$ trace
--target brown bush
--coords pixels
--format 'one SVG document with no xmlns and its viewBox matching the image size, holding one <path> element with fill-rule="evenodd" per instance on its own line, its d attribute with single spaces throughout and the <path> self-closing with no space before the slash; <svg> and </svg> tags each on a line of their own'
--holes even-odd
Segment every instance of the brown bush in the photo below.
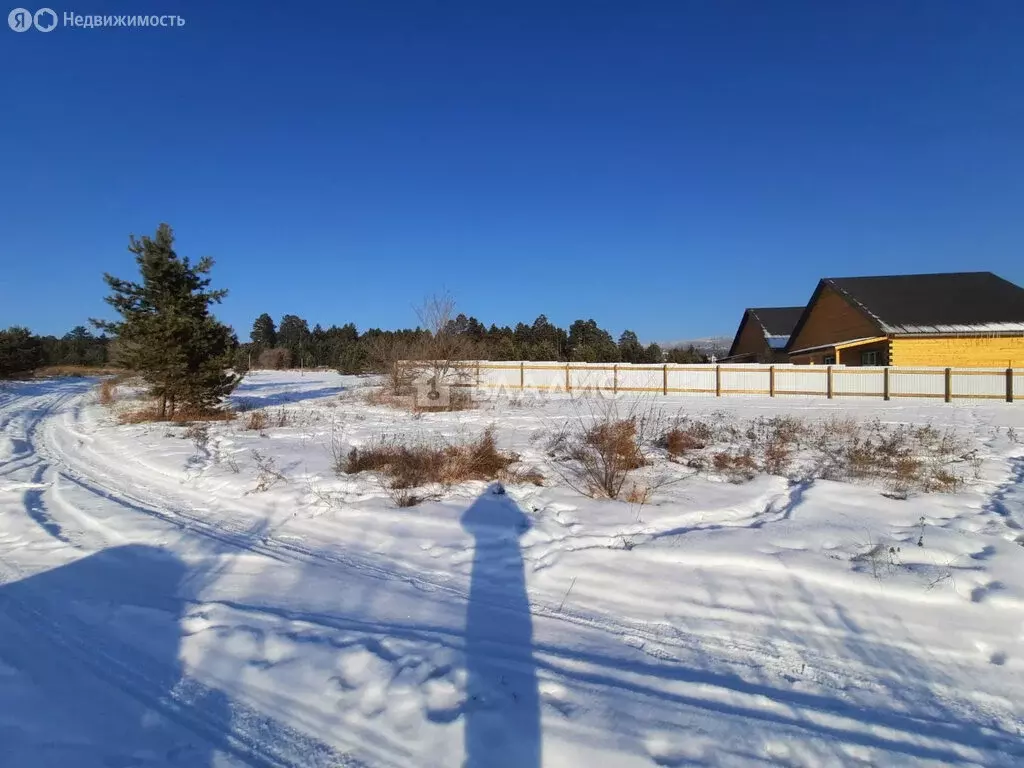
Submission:
<svg viewBox="0 0 1024 768">
<path fill-rule="evenodd" d="M 725 452 L 717 452 L 712 457 L 712 465 L 715 470 L 733 482 L 739 482 L 752 479 L 756 476 L 758 466 L 753 456 L 749 451 L 736 455 Z"/>
<path fill-rule="evenodd" d="M 371 471 L 383 474 L 389 481 L 385 487 L 391 491 L 404 491 L 391 496 L 399 506 L 411 506 L 429 496 L 419 493 L 405 492 L 431 485 L 449 486 L 461 482 L 473 480 L 487 481 L 497 479 L 509 482 L 542 482 L 542 476 L 535 470 L 511 468 L 520 459 L 516 454 L 500 451 L 497 447 L 492 429 L 487 429 L 478 439 L 464 443 L 433 445 L 429 444 L 407 445 L 396 439 L 387 440 L 361 448 L 352 448 L 340 468 L 345 475 Z"/>
<path fill-rule="evenodd" d="M 593 401 L 584 398 L 577 402 L 577 407 L 587 409 L 586 414 L 578 411 L 576 420 L 567 422 L 561 429 L 547 439 L 547 454 L 554 461 L 552 467 L 570 487 L 580 493 L 594 497 L 617 499 L 628 490 L 627 481 L 631 472 L 649 465 L 646 452 L 654 447 L 666 430 L 664 416 L 658 408 L 644 400 L 620 401 L 616 399 Z M 652 490 L 673 481 L 670 474 L 657 477 L 649 477 L 645 480 Z"/>
<path fill-rule="evenodd" d="M 637 440 L 637 424 L 635 419 L 628 418 L 617 421 L 601 423 L 588 430 L 584 437 L 584 443 L 603 455 L 608 457 L 609 461 L 627 470 L 637 469 L 647 463 L 642 455 Z"/>
<path fill-rule="evenodd" d="M 671 457 L 676 458 L 694 450 L 700 450 L 706 448 L 706 442 L 695 435 L 693 431 L 678 427 L 674 427 L 664 432 L 659 441 L 659 445 L 666 450 Z"/>
</svg>

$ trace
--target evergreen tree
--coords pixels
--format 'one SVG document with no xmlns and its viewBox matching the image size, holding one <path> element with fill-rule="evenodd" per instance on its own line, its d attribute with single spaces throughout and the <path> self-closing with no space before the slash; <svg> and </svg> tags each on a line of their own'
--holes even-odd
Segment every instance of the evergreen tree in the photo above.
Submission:
<svg viewBox="0 0 1024 768">
<path fill-rule="evenodd" d="M 570 327 L 568 337 L 568 343 L 571 359 L 582 362 L 617 362 L 620 356 L 618 347 L 608 332 L 600 328 L 594 320 L 590 319 L 585 321 L 581 319 L 574 322 Z"/>
<path fill-rule="evenodd" d="M 309 357 L 311 336 L 307 321 L 295 315 L 287 314 L 282 317 L 278 328 L 277 339 L 278 345 L 288 350 L 291 356 L 292 364 L 301 366 L 305 364 Z"/>
<path fill-rule="evenodd" d="M 28 328 L 14 326 L 0 332 L 0 378 L 8 378 L 29 373 L 41 364 L 43 359 L 43 352 L 41 340 L 33 335 Z"/>
<path fill-rule="evenodd" d="M 643 345 L 641 345 L 635 332 L 626 329 L 621 335 L 618 342 L 618 346 L 620 357 L 622 362 L 635 364 L 644 362 L 645 358 Z"/>
<path fill-rule="evenodd" d="M 141 283 L 124 280 L 105 273 L 104 280 L 112 291 L 106 300 L 122 318 L 117 321 L 92 321 L 97 326 L 114 334 L 117 339 L 121 364 L 140 373 L 150 386 L 151 392 L 160 402 L 160 418 L 173 417 L 177 403 L 182 402 L 203 409 L 219 404 L 236 387 L 240 377 L 228 372 L 237 340 L 229 327 L 217 321 L 210 311 L 210 305 L 221 302 L 227 290 L 209 290 L 212 259 L 206 256 L 193 265 L 189 259 L 179 257 L 173 248 L 174 236 L 170 225 L 160 224 L 154 237 L 130 238 L 129 251 L 134 254 L 142 279 Z"/>
<path fill-rule="evenodd" d="M 91 345 L 95 338 L 85 326 L 76 326 L 62 338 L 63 354 L 66 363 L 76 365 L 85 365 Z"/>
<path fill-rule="evenodd" d="M 550 323 L 545 315 L 541 314 L 537 317 L 532 326 L 531 330 L 533 342 L 538 345 L 538 356 L 533 359 L 549 361 L 556 361 L 564 358 L 568 349 L 568 335 L 564 330 Z"/>
<path fill-rule="evenodd" d="M 671 363 L 680 364 L 707 363 L 709 358 L 705 353 L 699 351 L 692 344 L 687 347 L 673 347 L 666 351 L 666 361 Z"/>
<path fill-rule="evenodd" d="M 656 343 L 651 343 L 644 351 L 644 358 L 642 362 L 650 364 L 662 364 L 665 360 L 665 355 L 661 347 Z"/>
<path fill-rule="evenodd" d="M 277 343 L 277 331 L 273 320 L 269 314 L 263 312 L 255 321 L 251 331 L 250 338 L 255 348 L 254 351 L 258 357 L 258 352 L 267 349 L 273 348 Z"/>
</svg>

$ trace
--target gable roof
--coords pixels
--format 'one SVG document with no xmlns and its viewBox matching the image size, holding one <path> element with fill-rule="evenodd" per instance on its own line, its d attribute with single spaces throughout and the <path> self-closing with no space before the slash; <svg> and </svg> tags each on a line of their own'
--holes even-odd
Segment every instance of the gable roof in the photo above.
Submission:
<svg viewBox="0 0 1024 768">
<path fill-rule="evenodd" d="M 810 310 L 825 286 L 832 288 L 872 321 L 882 334 L 923 334 L 1024 332 L 1024 289 L 990 272 L 962 272 L 888 276 L 825 278 L 821 280 L 791 335 L 794 340 L 802 329 Z"/>
<path fill-rule="evenodd" d="M 804 306 L 794 307 L 753 308 L 746 310 L 758 320 L 766 337 L 788 337 L 803 313 Z"/>
<path fill-rule="evenodd" d="M 803 313 L 805 307 L 768 307 L 766 308 L 747 308 L 739 326 L 729 351 L 729 356 L 733 355 L 742 333 L 747 322 L 752 318 L 759 326 L 769 348 L 781 350 L 785 348 L 791 332 Z"/>
</svg>

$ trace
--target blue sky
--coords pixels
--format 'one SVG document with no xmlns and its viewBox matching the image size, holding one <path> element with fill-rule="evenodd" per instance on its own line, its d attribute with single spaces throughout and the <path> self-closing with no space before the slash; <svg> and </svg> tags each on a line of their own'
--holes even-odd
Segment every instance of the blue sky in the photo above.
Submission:
<svg viewBox="0 0 1024 768">
<path fill-rule="evenodd" d="M 415 324 L 413 306 L 427 294 L 448 290 L 462 310 L 488 323 L 509 324 L 544 313 L 561 325 L 589 316 L 616 333 L 629 326 L 647 341 L 733 333 L 744 306 L 802 304 L 822 276 L 990 269 L 1021 285 L 1024 273 L 1024 4 L 1007 0 L 972 2 L 511 2 L 420 2 L 228 3 L 125 0 L 52 7 L 81 14 L 178 13 L 187 25 L 172 29 L 57 29 L 50 33 L 0 31 L 0 143 L 0 327 L 16 323 L 53 334 L 105 312 L 102 272 L 132 275 L 127 235 L 151 233 L 162 220 L 176 228 L 180 254 L 216 258 L 215 283 L 232 291 L 219 314 L 245 337 L 257 313 L 297 313 L 314 322 L 389 327 Z"/>
</svg>

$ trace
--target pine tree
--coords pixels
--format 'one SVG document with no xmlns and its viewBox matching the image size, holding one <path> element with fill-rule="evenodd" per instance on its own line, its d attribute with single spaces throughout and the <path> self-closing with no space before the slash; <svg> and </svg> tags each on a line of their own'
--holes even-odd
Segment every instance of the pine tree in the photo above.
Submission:
<svg viewBox="0 0 1024 768">
<path fill-rule="evenodd" d="M 256 349 L 257 357 L 260 350 L 273 348 L 277 343 L 277 331 L 272 317 L 268 313 L 263 313 L 254 322 L 250 336 L 252 342 Z"/>
<path fill-rule="evenodd" d="M 656 343 L 651 343 L 644 351 L 644 358 L 643 362 L 650 364 L 662 364 L 665 360 L 665 354 L 661 347 Z"/>
<path fill-rule="evenodd" d="M 296 315 L 286 314 L 282 318 L 278 328 L 277 341 L 280 346 L 289 350 L 293 364 L 303 365 L 310 353 L 310 332 L 307 321 Z"/>
<path fill-rule="evenodd" d="M 635 332 L 626 329 L 621 335 L 618 342 L 618 347 L 621 360 L 626 363 L 640 363 L 644 362 L 644 348 L 640 343 Z"/>
<path fill-rule="evenodd" d="M 0 378 L 4 378 L 27 374 L 42 363 L 42 349 L 41 340 L 32 334 L 27 328 L 15 326 L 4 330 L 0 330 Z"/>
<path fill-rule="evenodd" d="M 206 256 L 193 265 L 187 257 L 181 258 L 175 253 L 173 231 L 168 224 L 160 224 L 154 237 L 130 238 L 129 251 L 135 255 L 142 279 L 141 283 L 124 280 L 105 273 L 104 278 L 112 293 L 106 300 L 123 319 L 116 321 L 93 321 L 94 325 L 117 336 L 120 364 L 141 374 L 160 403 L 159 418 L 173 417 L 178 402 L 201 408 L 209 408 L 218 404 L 236 387 L 240 377 L 227 371 L 237 342 L 230 328 L 218 321 L 210 312 L 210 305 L 221 302 L 227 290 L 208 291 L 213 260 Z"/>
</svg>

